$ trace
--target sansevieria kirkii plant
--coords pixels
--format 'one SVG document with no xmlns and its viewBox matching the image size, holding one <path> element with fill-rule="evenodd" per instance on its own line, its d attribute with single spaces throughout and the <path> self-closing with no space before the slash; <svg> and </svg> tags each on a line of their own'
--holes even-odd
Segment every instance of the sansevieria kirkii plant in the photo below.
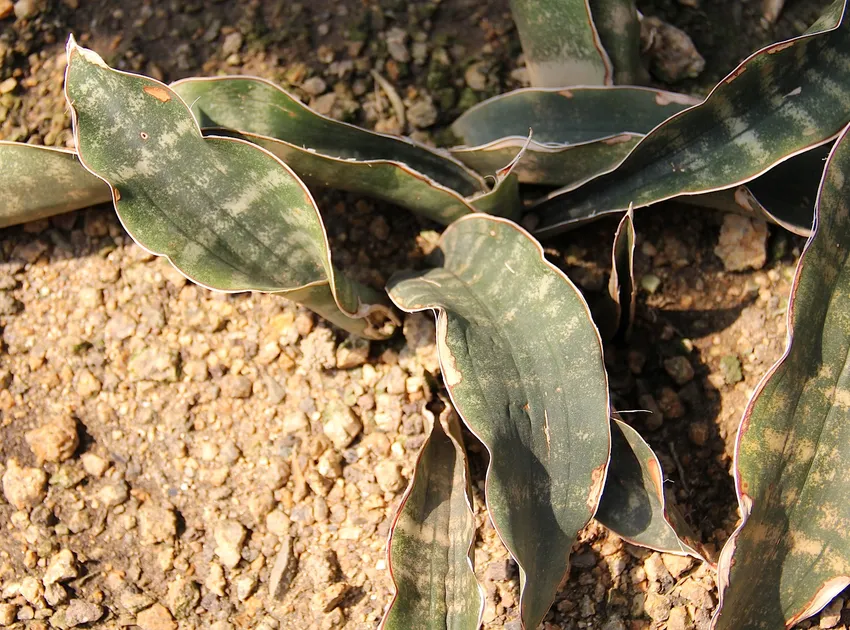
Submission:
<svg viewBox="0 0 850 630">
<path fill-rule="evenodd" d="M 269 81 L 248 77 L 187 78 L 172 85 L 111 68 L 95 53 L 68 39 L 65 93 L 73 117 L 74 151 L 0 142 L 0 227 L 111 201 L 127 233 L 144 248 L 167 259 L 190 280 L 215 291 L 265 291 L 301 303 L 344 330 L 375 340 L 391 336 L 406 312 L 434 312 L 444 399 L 429 412 L 427 434 L 393 524 L 388 549 L 395 594 L 381 623 L 385 629 L 474 630 L 481 625 L 485 598 L 473 570 L 474 515 L 464 427 L 489 453 L 484 490 L 488 517 L 519 569 L 518 616 L 523 629 L 542 623 L 569 568 L 570 549 L 591 518 L 635 544 L 704 561 L 717 571 L 721 598 L 712 625 L 719 630 L 780 630 L 812 616 L 850 583 L 850 502 L 850 375 L 848 371 L 850 291 L 850 138 L 850 21 L 845 0 L 834 2 L 805 34 L 758 50 L 735 68 L 703 99 L 649 87 L 639 52 L 640 14 L 631 0 L 513 0 L 511 4 L 533 87 L 497 96 L 470 109 L 451 125 L 461 144 L 441 150 L 322 117 Z M 697 207 L 754 215 L 809 238 L 789 297 L 787 350 L 768 372 L 747 405 L 738 435 L 733 471 L 742 520 L 717 559 L 709 556 L 665 495 L 660 462 L 640 434 L 612 410 L 602 339 L 628 343 L 634 314 L 634 223 L 642 208 L 675 197 Z M 383 291 L 356 282 L 337 266 L 312 189 L 329 187 L 382 199 L 445 226 L 429 268 L 395 274 Z M 605 303 L 594 314 L 569 277 L 547 260 L 540 241 L 610 214 L 621 218 L 611 249 L 612 271 Z"/>
</svg>

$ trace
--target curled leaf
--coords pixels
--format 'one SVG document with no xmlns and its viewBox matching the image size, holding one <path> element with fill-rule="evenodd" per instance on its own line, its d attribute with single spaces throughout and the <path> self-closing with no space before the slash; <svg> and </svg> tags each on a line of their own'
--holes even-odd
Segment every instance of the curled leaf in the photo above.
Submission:
<svg viewBox="0 0 850 630">
<path fill-rule="evenodd" d="M 828 142 L 837 135 L 850 118 L 847 112 L 850 99 L 850 67 L 840 61 L 850 54 L 850 30 L 843 1 L 834 3 L 805 35 L 768 46 L 749 57 L 716 86 L 704 102 L 674 116 L 649 133 L 616 168 L 576 189 L 565 188 L 551 194 L 532 210 L 539 220 L 534 233 L 544 238 L 607 214 L 624 211 L 631 203 L 637 208 L 682 195 L 694 195 L 737 187 L 761 175 L 783 161 Z"/>
<path fill-rule="evenodd" d="M 479 176 L 451 157 L 404 138 L 373 132 L 325 117 L 313 111 L 279 87 L 263 79 L 248 77 L 184 78 L 171 86 L 192 107 L 192 111 L 207 134 L 234 135 L 258 145 L 275 154 L 309 185 L 329 187 L 364 194 L 402 206 L 444 224 L 479 209 L 478 204 L 487 205 L 488 209 L 515 216 L 519 210 L 519 198 L 515 190 L 501 186 L 501 179 L 492 191 Z"/>
<path fill-rule="evenodd" d="M 322 220 L 307 188 L 278 158 L 252 144 L 231 138 L 203 137 L 188 107 L 172 89 L 150 78 L 110 69 L 95 52 L 79 47 L 71 37 L 67 48 L 66 96 L 71 108 L 79 157 L 86 168 L 110 185 L 117 213 L 128 233 L 147 250 L 166 257 L 187 277 L 203 286 L 224 291 L 259 291 L 280 293 L 328 315 L 349 331 L 380 339 L 390 333 L 396 316 L 380 294 L 347 279 L 334 268 Z"/>
<path fill-rule="evenodd" d="M 12 142 L 0 141 L 0 228 L 48 217 L 110 201 L 111 193 L 106 184 L 83 168 L 74 151 Z"/>
<path fill-rule="evenodd" d="M 788 307 L 788 343 L 784 356 L 768 371 L 746 408 L 739 430 L 735 454 L 735 481 L 743 521 L 724 546 L 718 566 L 721 605 L 713 627 L 740 630 L 790 627 L 821 610 L 833 597 L 850 584 L 850 546 L 847 539 L 850 513 L 847 491 L 850 475 L 850 320 L 850 138 L 846 129 L 833 149 L 826 166 L 818 198 L 815 227 L 798 264 Z"/>
<path fill-rule="evenodd" d="M 389 567 L 396 591 L 381 625 L 381 630 L 405 630 L 416 628 L 435 630 L 475 630 L 479 627 L 484 607 L 484 594 L 474 575 L 472 547 L 476 535 L 467 461 L 457 416 L 449 406 L 437 421 L 429 411 L 431 430 L 419 453 L 413 477 L 400 505 L 391 530 L 389 549 Z"/>
<path fill-rule="evenodd" d="M 666 553 L 694 556 L 699 559 L 704 559 L 692 534 L 681 522 L 677 515 L 671 515 L 666 504 L 662 471 L 655 453 L 637 432 L 628 425 L 618 420 L 612 420 L 612 437 L 611 464 L 599 508 L 595 517 L 598 521 L 631 543 Z"/>
<path fill-rule="evenodd" d="M 463 145 L 451 149 L 452 155 L 479 172 L 491 173 L 514 158 L 525 143 L 530 131 L 532 135 L 526 154 L 517 166 L 516 172 L 521 182 L 561 186 L 576 185 L 616 166 L 631 150 L 644 135 L 673 115 L 700 102 L 686 95 L 639 87 L 576 87 L 556 89 L 522 89 L 488 99 L 471 108 L 452 124 L 452 132 L 463 141 Z"/>
<path fill-rule="evenodd" d="M 610 435 L 608 390 L 600 340 L 579 291 L 563 274 L 544 259 L 541 246 L 520 227 L 506 220 L 479 214 L 462 218 L 444 231 L 438 247 L 442 266 L 425 272 L 399 274 L 391 278 L 387 291 L 401 309 L 411 312 L 429 309 L 437 311 L 438 352 L 444 379 L 459 415 L 491 453 L 485 491 L 491 521 L 520 568 L 520 616 L 525 628 L 535 628 L 546 613 L 567 570 L 569 551 L 578 534 L 596 511 L 607 468 Z"/>
<path fill-rule="evenodd" d="M 597 85 L 610 84 L 612 80 L 612 67 L 594 25 L 588 0 L 511 0 L 511 11 L 519 33 L 532 85 L 536 87 L 560 87 L 574 85 Z"/>
</svg>

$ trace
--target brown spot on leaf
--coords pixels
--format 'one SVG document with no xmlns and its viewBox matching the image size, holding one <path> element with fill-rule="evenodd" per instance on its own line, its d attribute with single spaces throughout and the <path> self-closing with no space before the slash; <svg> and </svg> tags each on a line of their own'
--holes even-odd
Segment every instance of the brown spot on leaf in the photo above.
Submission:
<svg viewBox="0 0 850 630">
<path fill-rule="evenodd" d="M 647 461 L 647 467 L 658 497 L 663 499 L 663 482 L 660 467 L 655 457 L 650 457 Z"/>
<path fill-rule="evenodd" d="M 567 98 L 573 98 L 573 92 L 570 90 L 566 89 L 559 92 L 559 94 Z"/>
<path fill-rule="evenodd" d="M 120 191 L 116 188 L 114 188 L 114 200 L 117 201 L 115 202 L 120 201 L 121 197 Z"/>
<path fill-rule="evenodd" d="M 614 145 L 628 142 L 632 140 L 633 136 L 629 134 L 621 134 L 619 135 L 603 139 L 602 142 L 607 145 Z"/>
<path fill-rule="evenodd" d="M 725 84 L 729 84 L 741 75 L 746 70 L 746 66 L 742 66 L 735 70 L 729 77 L 725 79 Z"/>
<path fill-rule="evenodd" d="M 144 92 L 152 96 L 161 102 L 165 103 L 171 100 L 171 96 L 168 91 L 164 88 L 160 86 L 144 86 L 143 89 Z"/>
<path fill-rule="evenodd" d="M 779 52 L 794 45 L 796 41 L 790 41 L 788 42 L 784 42 L 772 47 L 767 50 L 768 54 L 774 54 Z"/>
<path fill-rule="evenodd" d="M 604 486 L 607 466 L 607 463 L 604 463 L 592 470 L 591 477 L 591 486 L 587 501 L 587 505 L 591 512 L 591 514 L 595 513 L 601 497 Z"/>
</svg>

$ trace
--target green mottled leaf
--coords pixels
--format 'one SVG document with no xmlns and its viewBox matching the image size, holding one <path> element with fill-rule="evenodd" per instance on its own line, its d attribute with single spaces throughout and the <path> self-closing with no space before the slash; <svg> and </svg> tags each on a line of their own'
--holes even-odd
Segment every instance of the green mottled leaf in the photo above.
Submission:
<svg viewBox="0 0 850 630">
<path fill-rule="evenodd" d="M 703 103 L 676 115 L 647 135 L 617 168 L 575 190 L 567 188 L 554 192 L 533 209 L 539 220 L 535 234 L 549 236 L 602 215 L 623 211 L 631 204 L 638 208 L 681 195 L 693 195 L 735 187 L 757 177 L 784 160 L 825 143 L 834 137 L 850 119 L 850 65 L 842 62 L 850 53 L 850 25 L 844 17 L 844 1 L 833 5 L 806 35 L 762 49 L 746 60 L 717 86 Z"/>
<path fill-rule="evenodd" d="M 490 517 L 497 532 L 520 567 L 520 615 L 525 628 L 536 628 L 547 611 L 568 568 L 568 552 L 578 533 L 595 513 L 605 476 L 609 451 L 608 391 L 599 336 L 590 320 L 588 308 L 575 286 L 544 258 L 541 246 L 518 226 L 506 220 L 479 214 L 462 218 L 444 231 L 439 244 L 442 266 L 428 271 L 394 275 L 387 288 L 398 307 L 410 312 L 431 309 L 437 311 L 438 350 L 443 376 L 460 417 L 490 451 L 485 491 Z"/>
<path fill-rule="evenodd" d="M 510 5 L 520 38 L 532 85 L 536 87 L 561 87 L 575 85 L 597 85 L 610 84 L 612 80 L 612 67 L 594 25 L 588 0 L 511 0 Z"/>
<path fill-rule="evenodd" d="M 452 154 L 467 165 L 482 173 L 492 173 L 513 159 L 526 143 L 529 132 L 533 136 L 525 155 L 515 170 L 521 182 L 554 185 L 574 185 L 614 168 L 631 150 L 644 135 L 673 115 L 700 102 L 688 96 L 659 90 L 636 87 L 577 87 L 565 89 L 522 89 L 489 99 L 468 110 L 453 123 L 452 131 L 466 145 L 451 149 Z"/>
<path fill-rule="evenodd" d="M 850 138 L 845 131 L 828 160 L 818 199 L 816 226 L 799 262 L 790 297 L 788 313 L 788 344 L 784 356 L 771 368 L 747 406 L 739 429 L 735 460 L 735 480 L 743 522 L 725 545 L 718 565 L 721 608 L 715 621 L 717 629 L 753 630 L 789 627 L 817 612 L 850 583 L 850 547 L 846 536 L 850 526 L 850 502 L 846 499 L 850 477 L 850 239 Z"/>
<path fill-rule="evenodd" d="M 637 10 L 634 0 L 589 0 L 593 20 L 603 46 L 607 53 L 613 67 L 613 83 L 624 85 L 637 85 L 647 83 L 649 78 L 648 73 L 642 64 L 640 57 L 641 42 L 640 37 L 640 24 Z"/>
<path fill-rule="evenodd" d="M 79 156 L 85 167 L 111 185 L 118 215 L 129 234 L 147 250 L 166 257 L 189 278 L 206 287 L 226 291 L 259 291 L 280 293 L 327 314 L 335 302 L 334 321 L 352 332 L 375 338 L 385 337 L 395 316 L 379 294 L 348 280 L 334 269 L 322 221 L 311 195 L 299 179 L 279 159 L 251 144 L 229 138 L 203 137 L 187 106 L 172 89 L 152 79 L 111 69 L 94 53 L 69 40 L 66 95 L 72 111 Z"/>
<path fill-rule="evenodd" d="M 514 189 L 498 186 L 492 193 L 480 177 L 452 158 L 405 138 L 376 133 L 325 117 L 313 111 L 280 88 L 265 80 L 246 77 L 220 77 L 216 78 L 191 78 L 176 82 L 172 87 L 192 107 L 192 111 L 207 134 L 233 134 L 269 150 L 291 167 L 308 185 L 328 187 L 364 194 L 400 205 L 441 223 L 446 224 L 479 208 L 478 202 L 513 216 L 519 212 L 519 198 Z"/>
<path fill-rule="evenodd" d="M 608 286 L 608 293 L 601 309 L 600 317 L 597 323 L 604 339 L 627 339 L 630 335 L 635 312 L 636 287 L 634 281 L 634 266 L 635 232 L 633 222 L 633 212 L 630 208 L 621 221 L 616 230 L 612 250 L 612 268 Z"/>
<path fill-rule="evenodd" d="M 611 462 L 601 501 L 595 519 L 631 543 L 666 553 L 690 555 L 703 560 L 702 554 L 696 550 L 692 534 L 677 523 L 680 529 L 678 534 L 671 520 L 666 503 L 663 482 L 663 474 L 658 459 L 650 447 L 634 429 L 619 420 L 612 420 L 612 439 Z"/>
<path fill-rule="evenodd" d="M 437 422 L 431 414 L 431 431 L 419 453 L 413 477 L 398 510 L 391 532 L 389 548 L 389 565 L 396 592 L 381 625 L 381 630 L 406 630 L 417 628 L 432 630 L 475 630 L 479 627 L 484 605 L 483 592 L 474 575 L 472 547 L 475 537 L 475 525 L 466 455 L 457 416 L 450 407 Z"/>
<path fill-rule="evenodd" d="M 0 141 L 0 228 L 52 216 L 109 201 L 111 197 L 110 189 L 106 184 L 83 168 L 74 151 L 12 142 Z"/>
</svg>

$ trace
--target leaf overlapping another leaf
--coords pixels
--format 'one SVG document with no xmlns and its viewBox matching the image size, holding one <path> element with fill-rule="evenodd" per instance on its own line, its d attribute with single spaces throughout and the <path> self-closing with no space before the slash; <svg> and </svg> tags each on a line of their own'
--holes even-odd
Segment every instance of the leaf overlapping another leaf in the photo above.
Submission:
<svg viewBox="0 0 850 630">
<path fill-rule="evenodd" d="M 532 86 L 539 87 L 560 87 L 574 85 L 602 85 L 611 83 L 613 71 L 609 57 L 603 47 L 593 21 L 588 0 L 511 0 L 511 11 L 518 30 Z"/>
<path fill-rule="evenodd" d="M 85 168 L 110 184 L 117 213 L 128 233 L 147 250 L 166 257 L 191 280 L 210 288 L 226 291 L 259 291 L 279 293 L 305 304 L 349 331 L 380 339 L 390 333 L 395 317 L 382 295 L 347 279 L 334 268 L 322 220 L 308 190 L 282 161 L 250 143 L 230 138 L 203 137 L 189 109 L 176 93 L 159 81 L 111 69 L 93 52 L 77 46 L 72 37 L 68 45 L 68 67 L 66 73 L 66 96 L 71 107 L 79 156 Z"/>
<path fill-rule="evenodd" d="M 507 216 L 516 216 L 520 209 L 518 193 L 506 178 L 499 178 L 491 191 L 482 178 L 451 157 L 404 138 L 376 133 L 325 117 L 313 111 L 280 88 L 265 80 L 251 77 L 184 78 L 171 86 L 192 107 L 192 111 L 207 134 L 235 135 L 269 150 L 290 166 L 307 184 L 334 188 L 369 195 L 404 207 L 444 224 L 475 211 L 499 212 Z"/>
<path fill-rule="evenodd" d="M 745 411 L 738 435 L 735 456 L 735 480 L 743 520 L 723 549 L 718 567 L 721 605 L 713 624 L 716 629 L 750 630 L 789 627 L 817 612 L 850 583 L 850 546 L 846 537 L 850 526 L 850 503 L 847 499 L 850 476 L 850 258 L 850 138 L 846 129 L 828 159 L 818 198 L 815 228 L 800 260 L 790 296 L 788 315 L 789 340 L 785 353 L 763 379 Z"/>
<path fill-rule="evenodd" d="M 567 570 L 569 551 L 578 533 L 595 513 L 606 474 L 610 438 L 608 390 L 600 340 L 581 294 L 563 274 L 544 260 L 541 246 L 518 226 L 506 220 L 479 214 L 462 218 L 447 229 L 440 240 L 441 267 L 424 272 L 400 274 L 392 278 L 387 288 L 395 304 L 409 312 L 431 309 L 437 311 L 438 350 L 444 379 L 460 416 L 491 453 L 485 489 L 489 514 L 496 530 L 520 567 L 520 616 L 525 628 L 536 628 L 550 606 L 558 586 Z"/>
<path fill-rule="evenodd" d="M 555 192 L 536 206 L 533 213 L 540 219 L 534 234 L 545 237 L 613 212 L 623 212 L 631 203 L 637 208 L 682 195 L 694 195 L 736 187 L 757 177 L 783 161 L 827 142 L 837 135 L 850 118 L 850 65 L 844 62 L 850 54 L 850 27 L 844 0 L 831 5 L 820 20 L 803 36 L 766 47 L 743 62 L 718 85 L 704 102 L 674 116 L 647 135 L 614 170 L 591 181 L 577 189 L 566 188 Z M 810 224 L 798 227 L 808 231 Z"/>
<path fill-rule="evenodd" d="M 663 474 L 657 456 L 639 434 L 628 425 L 618 420 L 612 420 L 612 437 L 611 464 L 599 508 L 595 517 L 598 521 L 631 543 L 666 553 L 689 555 L 704 560 L 692 533 L 684 525 L 681 518 L 667 506 L 663 484 Z"/>
<path fill-rule="evenodd" d="M 467 461 L 457 415 L 449 406 L 438 420 L 428 411 L 431 424 L 430 433 L 419 453 L 414 473 L 392 526 L 389 547 L 389 565 L 396 592 L 381 625 L 381 630 L 407 630 L 414 628 L 433 630 L 475 630 L 479 627 L 484 606 L 483 592 L 474 575 L 472 547 L 475 536 L 475 526 Z"/>
<path fill-rule="evenodd" d="M 562 186 L 574 186 L 611 169 L 621 162 L 644 135 L 673 115 L 701 101 L 685 95 L 653 89 L 636 87 L 574 87 L 553 89 L 521 89 L 489 99 L 469 109 L 452 124 L 452 131 L 465 144 L 451 149 L 452 155 L 469 166 L 483 173 L 492 173 L 512 160 L 526 144 L 529 133 L 533 136 L 525 154 L 515 168 L 520 182 Z"/>
<path fill-rule="evenodd" d="M 74 151 L 5 141 L 0 141 L 0 228 L 48 217 L 110 201 L 112 196 L 109 187 L 101 180 L 87 171 L 80 163 Z"/>
</svg>

